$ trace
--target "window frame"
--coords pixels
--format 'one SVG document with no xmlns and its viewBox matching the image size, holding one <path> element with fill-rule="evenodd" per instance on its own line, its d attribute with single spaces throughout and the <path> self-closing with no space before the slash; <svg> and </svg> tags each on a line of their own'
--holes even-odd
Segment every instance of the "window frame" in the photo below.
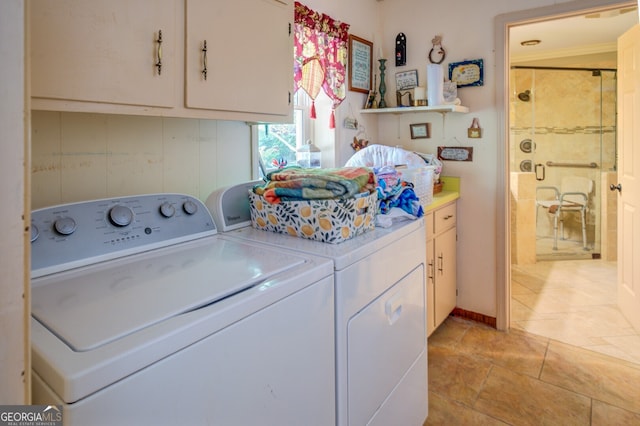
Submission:
<svg viewBox="0 0 640 426">
<path fill-rule="evenodd" d="M 310 119 L 310 110 L 312 102 L 310 98 L 303 90 L 299 90 L 294 96 L 294 103 L 293 112 L 294 122 L 288 124 L 296 124 L 296 148 L 298 148 L 308 140 L 312 139 L 315 121 Z M 251 125 L 252 176 L 253 179 L 262 179 L 263 175 L 261 171 L 259 143 L 259 126 L 270 124 L 268 123 L 255 123 Z M 264 164 L 266 174 L 267 173 L 276 169 L 267 164 Z M 300 122 L 295 122 L 296 114 Z"/>
</svg>

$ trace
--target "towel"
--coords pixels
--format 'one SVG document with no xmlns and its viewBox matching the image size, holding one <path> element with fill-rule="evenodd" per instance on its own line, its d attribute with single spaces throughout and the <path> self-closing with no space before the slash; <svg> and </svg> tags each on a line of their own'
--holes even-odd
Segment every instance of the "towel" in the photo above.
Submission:
<svg viewBox="0 0 640 426">
<path fill-rule="evenodd" d="M 377 188 L 379 207 L 379 214 L 386 215 L 394 208 L 400 208 L 405 212 L 417 218 L 424 216 L 424 211 L 416 194 L 412 183 L 401 180 L 395 169 L 388 166 L 378 169 L 374 168 L 378 184 Z"/>
<path fill-rule="evenodd" d="M 267 182 L 263 185 L 258 185 L 252 189 L 255 193 L 264 197 L 268 203 L 276 204 L 282 201 L 293 201 L 327 199 L 337 199 L 350 198 L 363 192 L 370 193 L 375 191 L 375 175 L 371 169 L 363 167 L 329 168 L 302 168 L 293 166 L 269 173 L 266 178 Z"/>
</svg>

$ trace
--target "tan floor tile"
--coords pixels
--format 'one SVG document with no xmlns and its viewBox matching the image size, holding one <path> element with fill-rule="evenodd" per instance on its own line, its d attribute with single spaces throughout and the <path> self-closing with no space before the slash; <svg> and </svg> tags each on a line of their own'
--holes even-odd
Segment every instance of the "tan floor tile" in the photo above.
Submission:
<svg viewBox="0 0 640 426">
<path fill-rule="evenodd" d="M 523 295 L 514 295 L 511 297 L 538 313 L 552 313 L 576 311 L 578 307 L 573 307 L 567 304 L 563 298 L 548 294 L 543 294 Z"/>
<path fill-rule="evenodd" d="M 535 293 L 534 291 L 527 287 L 513 280 L 512 279 L 511 286 L 511 294 L 514 295 L 530 295 Z"/>
<path fill-rule="evenodd" d="M 600 344 L 598 345 L 592 345 L 582 346 L 582 348 L 605 355 L 629 362 L 636 363 L 640 364 L 640 358 L 636 358 L 629 355 L 628 353 L 612 344 Z"/>
<path fill-rule="evenodd" d="M 556 319 L 562 316 L 562 313 L 551 313 L 537 312 L 523 304 L 514 298 L 512 298 L 511 303 L 511 317 L 512 327 L 520 321 L 535 320 Z"/>
<path fill-rule="evenodd" d="M 523 267 L 513 267 L 511 271 L 511 282 L 517 282 L 521 286 L 532 291 L 536 292 L 543 288 L 544 288 L 546 281 L 543 277 L 539 277 L 526 272 L 525 273 L 526 269 Z"/>
<path fill-rule="evenodd" d="M 640 334 L 632 328 L 617 306 L 617 263 L 599 260 L 564 260 L 562 261 L 540 261 L 531 265 L 512 265 L 512 278 L 516 279 L 511 301 L 511 327 L 618 358 L 625 361 L 640 363 Z M 527 289 L 534 289 L 529 293 L 522 291 L 523 283 L 534 282 Z"/>
<path fill-rule="evenodd" d="M 476 411 L 458 402 L 447 399 L 433 392 L 429 392 L 429 415 L 423 426 L 434 425 L 463 425 L 486 426 L 495 426 L 508 424 Z"/>
<path fill-rule="evenodd" d="M 592 419 L 591 426 L 630 425 L 640 425 L 640 414 L 634 413 L 605 403 L 597 400 L 593 400 L 592 411 Z"/>
<path fill-rule="evenodd" d="M 615 346 L 626 353 L 631 357 L 636 360 L 635 362 L 640 364 L 640 336 L 636 333 L 632 334 L 619 336 L 608 336 L 603 338 L 606 342 L 610 344 Z"/>
<path fill-rule="evenodd" d="M 429 390 L 437 393 L 451 400 L 458 401 L 470 407 L 476 399 L 491 367 L 490 363 L 462 354 L 456 350 L 446 346 L 435 346 L 429 345 L 428 352 L 428 368 Z"/>
<path fill-rule="evenodd" d="M 640 365 L 629 363 L 603 355 L 561 343 L 552 341 L 549 345 L 541 376 L 541 380 L 613 405 L 640 414 Z"/>
<path fill-rule="evenodd" d="M 591 402 L 589 398 L 550 384 L 545 383 L 525 375 L 518 374 L 498 366 L 494 366 L 489 375 L 474 407 L 476 410 L 511 424 L 536 426 L 545 425 L 589 425 L 590 421 Z"/>
<path fill-rule="evenodd" d="M 539 377 L 547 347 L 548 339 L 523 333 L 518 330 L 512 330 L 508 332 L 499 332 L 493 329 L 473 327 L 462 337 L 458 350 L 475 357 L 488 360 L 494 364 L 499 365 L 514 371 L 534 377 Z"/>
<path fill-rule="evenodd" d="M 445 346 L 452 347 L 457 346 L 462 337 L 473 324 L 470 322 L 457 318 L 449 317 L 438 327 L 428 339 L 428 344 L 434 346 Z"/>
<path fill-rule="evenodd" d="M 589 336 L 577 331 L 577 329 L 569 324 L 566 317 L 559 316 L 557 317 L 548 319 L 521 321 L 518 323 L 518 327 L 527 332 L 564 342 L 577 346 L 583 346 L 591 344 Z"/>
</svg>

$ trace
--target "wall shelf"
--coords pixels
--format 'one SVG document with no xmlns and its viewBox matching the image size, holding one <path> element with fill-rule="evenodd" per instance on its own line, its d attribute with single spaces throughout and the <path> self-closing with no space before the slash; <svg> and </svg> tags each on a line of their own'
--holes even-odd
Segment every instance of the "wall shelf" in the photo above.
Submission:
<svg viewBox="0 0 640 426">
<path fill-rule="evenodd" d="M 470 108 L 459 105 L 439 105 L 437 106 L 428 106 L 406 107 L 393 107 L 389 108 L 367 109 L 359 111 L 364 114 L 397 114 L 426 112 L 449 113 L 468 113 Z"/>
</svg>

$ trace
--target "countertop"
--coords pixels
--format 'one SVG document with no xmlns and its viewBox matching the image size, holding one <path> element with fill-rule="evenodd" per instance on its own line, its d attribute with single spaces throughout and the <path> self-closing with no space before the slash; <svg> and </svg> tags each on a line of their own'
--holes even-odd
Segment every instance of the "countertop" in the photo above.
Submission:
<svg viewBox="0 0 640 426">
<path fill-rule="evenodd" d="M 432 203 L 427 206 L 425 213 L 432 211 L 452 201 L 457 200 L 460 196 L 460 177 L 441 176 L 441 179 L 444 183 L 442 191 L 436 194 L 433 194 L 433 199 Z"/>
</svg>

